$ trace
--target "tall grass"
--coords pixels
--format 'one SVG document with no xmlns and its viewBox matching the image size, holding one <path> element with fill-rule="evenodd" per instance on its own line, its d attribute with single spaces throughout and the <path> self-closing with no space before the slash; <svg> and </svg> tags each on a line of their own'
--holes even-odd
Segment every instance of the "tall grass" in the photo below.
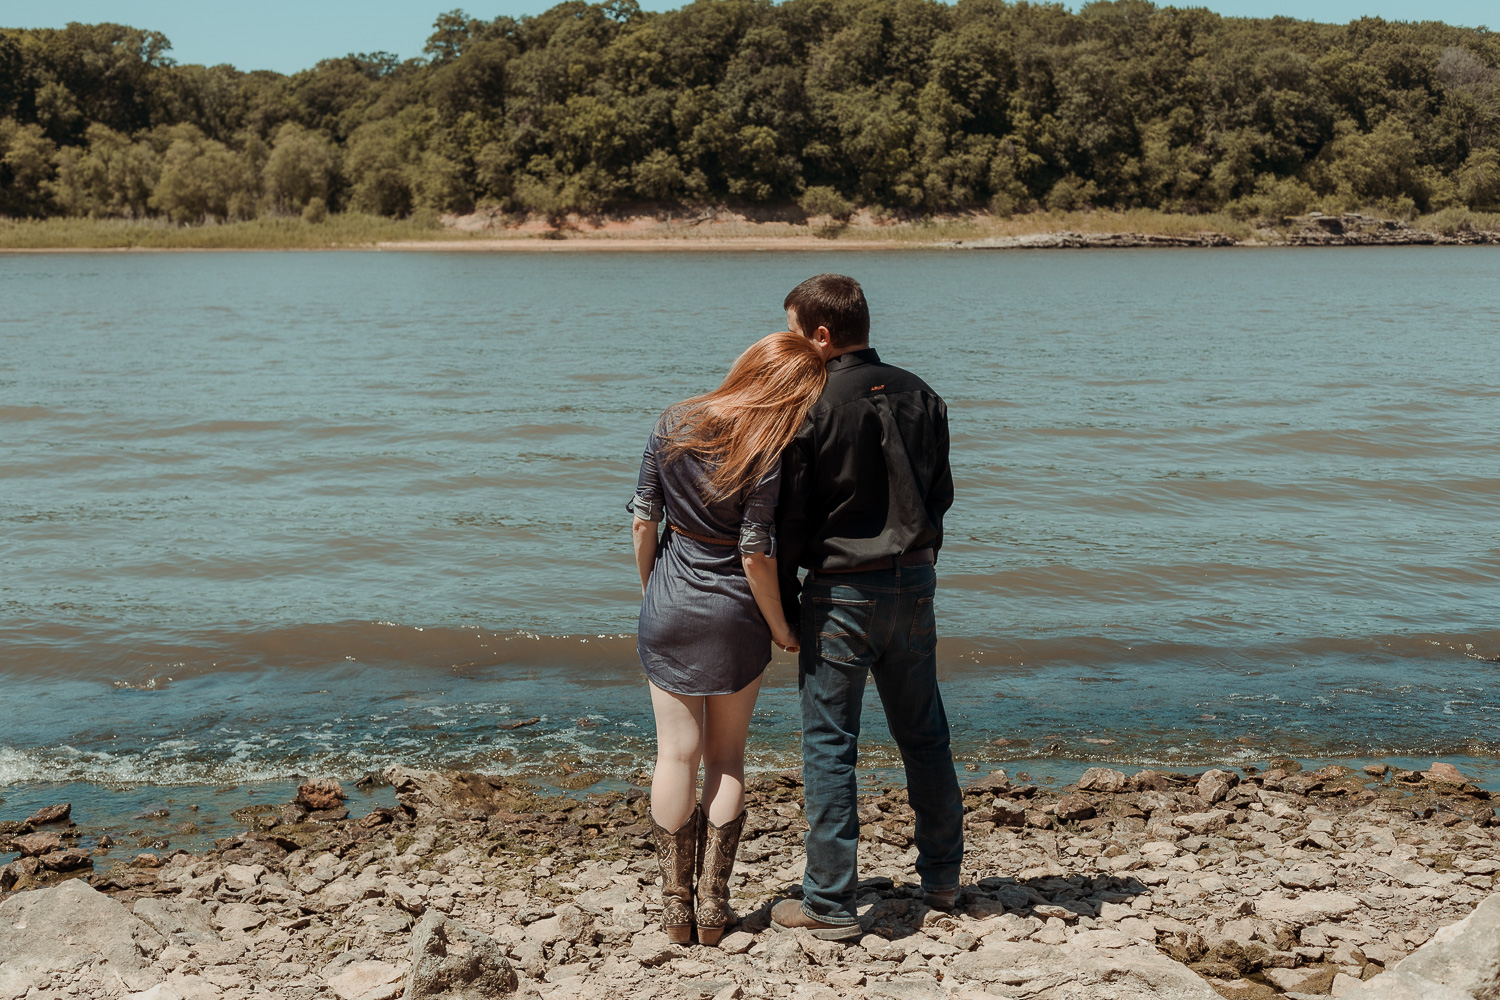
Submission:
<svg viewBox="0 0 1500 1000">
<path fill-rule="evenodd" d="M 41 220 L 0 218 L 0 249 L 316 249 L 371 246 L 379 242 L 463 238 L 467 235 L 448 230 L 435 220 L 397 220 L 354 213 L 330 215 L 324 223 L 311 224 L 294 217 L 273 217 L 239 222 L 184 226 L 153 220 L 54 218 Z"/>
<path fill-rule="evenodd" d="M 1456 207 L 1419 217 L 1412 223 L 1415 228 L 1437 233 L 1444 236 L 1453 237 L 1464 231 L 1477 231 L 1500 232 L 1500 213 L 1477 212 L 1461 207 Z"/>
<path fill-rule="evenodd" d="M 879 237 L 904 241 L 963 240 L 1063 232 L 1090 234 L 1135 233 L 1164 236 L 1189 236 L 1205 232 L 1226 234 L 1237 239 L 1248 239 L 1253 233 L 1253 226 L 1222 213 L 1194 215 L 1174 214 L 1144 208 L 1122 211 L 1095 210 L 1064 212 L 1042 211 L 1006 217 L 983 213 L 869 225 L 851 225 L 840 232 L 841 238 L 862 238 Z"/>
</svg>

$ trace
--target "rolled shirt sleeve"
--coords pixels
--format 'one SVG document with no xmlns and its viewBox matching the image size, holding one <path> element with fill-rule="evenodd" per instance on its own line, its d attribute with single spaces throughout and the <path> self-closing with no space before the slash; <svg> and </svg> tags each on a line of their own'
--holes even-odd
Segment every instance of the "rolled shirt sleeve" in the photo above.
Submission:
<svg viewBox="0 0 1500 1000">
<path fill-rule="evenodd" d="M 739 543 L 740 553 L 747 555 L 758 554 L 773 558 L 777 555 L 776 533 L 776 513 L 781 485 L 781 464 L 779 459 L 757 482 L 749 491 L 742 518 Z"/>
<path fill-rule="evenodd" d="M 664 517 L 664 502 L 657 457 L 658 436 L 653 432 L 644 452 L 635 493 L 626 508 L 636 519 L 653 522 L 661 522 Z"/>
</svg>

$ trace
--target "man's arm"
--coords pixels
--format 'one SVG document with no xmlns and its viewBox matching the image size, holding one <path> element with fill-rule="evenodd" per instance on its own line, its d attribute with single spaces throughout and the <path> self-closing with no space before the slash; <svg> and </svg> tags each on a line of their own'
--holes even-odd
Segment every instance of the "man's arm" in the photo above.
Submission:
<svg viewBox="0 0 1500 1000">
<path fill-rule="evenodd" d="M 949 455 L 950 449 L 948 419 L 946 405 L 941 399 L 935 397 L 933 410 L 934 456 L 934 475 L 927 499 L 929 515 L 937 530 L 937 535 L 932 544 L 935 555 L 941 548 L 944 540 L 943 525 L 944 515 L 954 502 L 954 490 Z"/>
<path fill-rule="evenodd" d="M 779 587 L 783 611 L 794 632 L 799 628 L 801 584 L 797 574 L 808 541 L 809 529 L 808 507 L 812 496 L 812 427 L 808 420 L 783 454 L 781 490 L 777 510 L 777 531 Z"/>
</svg>

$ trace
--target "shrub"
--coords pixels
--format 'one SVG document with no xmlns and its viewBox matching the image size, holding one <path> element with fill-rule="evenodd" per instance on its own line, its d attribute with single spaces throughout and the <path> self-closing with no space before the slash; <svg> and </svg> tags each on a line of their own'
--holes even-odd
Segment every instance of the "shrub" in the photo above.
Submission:
<svg viewBox="0 0 1500 1000">
<path fill-rule="evenodd" d="M 798 203 L 802 210 L 810 216 L 826 216 L 837 222 L 846 222 L 853 214 L 854 206 L 835 189 L 828 186 L 814 186 L 806 189 L 799 199 Z"/>
<path fill-rule="evenodd" d="M 310 224 L 320 224 L 326 221 L 329 213 L 326 202 L 322 197 L 314 196 L 308 200 L 301 214 L 303 221 Z"/>
</svg>

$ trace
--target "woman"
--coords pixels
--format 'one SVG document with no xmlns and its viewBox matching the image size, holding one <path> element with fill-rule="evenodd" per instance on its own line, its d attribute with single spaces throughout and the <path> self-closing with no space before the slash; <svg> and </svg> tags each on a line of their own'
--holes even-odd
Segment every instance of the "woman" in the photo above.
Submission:
<svg viewBox="0 0 1500 1000">
<path fill-rule="evenodd" d="M 663 928 L 674 943 L 688 942 L 694 926 L 694 882 L 696 865 L 696 921 L 700 944 L 717 944 L 730 917 L 727 887 L 744 821 L 743 760 L 749 722 L 772 642 L 790 652 L 798 646 L 782 610 L 778 591 L 774 528 L 782 454 L 827 382 L 824 364 L 812 342 L 786 331 L 759 340 L 738 358 L 718 390 L 679 403 L 661 415 L 645 451 L 632 510 L 634 547 L 643 590 L 638 649 L 649 682 L 657 729 L 658 753 L 651 788 L 651 812 L 662 882 Z M 700 760 L 705 769 L 701 808 L 695 793 Z M 658 538 L 657 525 L 665 514 L 668 530 Z"/>
</svg>

